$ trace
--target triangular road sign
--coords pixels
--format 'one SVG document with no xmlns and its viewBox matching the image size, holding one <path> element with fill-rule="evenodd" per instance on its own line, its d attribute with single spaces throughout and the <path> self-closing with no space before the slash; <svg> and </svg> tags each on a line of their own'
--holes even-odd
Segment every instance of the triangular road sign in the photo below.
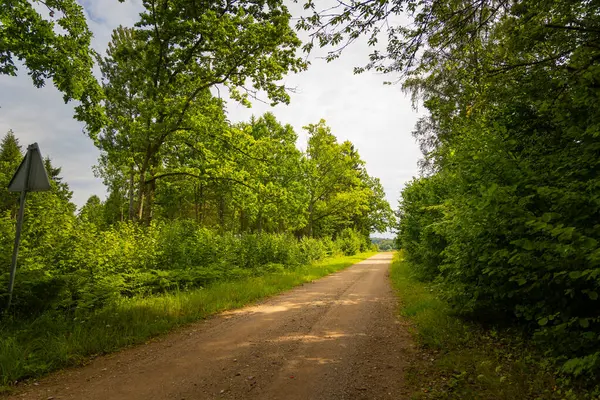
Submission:
<svg viewBox="0 0 600 400">
<path fill-rule="evenodd" d="M 8 186 L 8 190 L 12 192 L 31 191 L 46 191 L 51 189 L 50 183 L 38 145 L 35 143 L 28 147 L 28 150 L 23 160 L 11 180 Z"/>
</svg>

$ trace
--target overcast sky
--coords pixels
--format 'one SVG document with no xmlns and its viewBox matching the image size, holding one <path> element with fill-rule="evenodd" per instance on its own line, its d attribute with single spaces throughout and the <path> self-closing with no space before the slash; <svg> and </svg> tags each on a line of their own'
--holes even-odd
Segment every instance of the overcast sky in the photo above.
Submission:
<svg viewBox="0 0 600 400">
<path fill-rule="evenodd" d="M 273 108 L 257 101 L 250 109 L 234 103 L 228 105 L 228 118 L 234 122 L 246 120 L 253 114 L 258 115 L 271 110 L 281 122 L 291 124 L 299 135 L 301 144 L 307 139 L 302 126 L 325 119 L 340 141 L 349 140 L 354 143 L 361 157 L 366 161 L 369 174 L 381 178 L 388 200 L 395 209 L 401 188 L 405 183 L 417 174 L 417 163 L 420 153 L 411 133 L 418 116 L 411 106 L 410 100 L 398 86 L 383 85 L 384 81 L 395 78 L 371 73 L 353 75 L 353 67 L 364 65 L 370 49 L 362 42 L 347 48 L 341 58 L 329 63 L 316 57 L 318 53 L 310 56 L 311 65 L 307 71 L 286 77 L 286 86 L 297 88 L 295 93 L 291 94 L 291 103 Z M 13 130 L 23 146 L 37 141 L 43 154 L 51 157 L 55 166 L 62 166 L 62 174 L 74 192 L 73 199 L 80 207 L 92 193 L 104 198 L 106 191 L 100 179 L 95 177 L 92 170 L 99 154 L 92 142 L 82 131 L 82 125 L 73 119 L 73 104 L 64 104 L 61 94 L 50 84 L 41 89 L 35 89 L 25 71 L 21 70 L 18 77 L 0 76 L 0 133 Z M 120 3 L 116 0 L 78 0 L 84 5 L 90 27 L 94 34 L 93 47 L 103 53 L 113 29 L 120 25 L 132 26 L 142 8 L 138 0 Z M 291 4 L 290 9 L 293 15 L 300 10 L 297 5 Z M 302 32 L 301 38 L 307 38 Z"/>
</svg>

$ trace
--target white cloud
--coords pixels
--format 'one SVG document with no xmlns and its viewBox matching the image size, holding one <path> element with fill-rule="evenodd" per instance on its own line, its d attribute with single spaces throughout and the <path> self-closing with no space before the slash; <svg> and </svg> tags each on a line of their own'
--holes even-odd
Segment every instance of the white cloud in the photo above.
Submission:
<svg viewBox="0 0 600 400">
<path fill-rule="evenodd" d="M 366 163 L 370 174 L 380 178 L 392 207 L 396 206 L 400 190 L 407 181 L 417 174 L 417 163 L 420 153 L 411 133 L 418 115 L 411 107 L 411 103 L 398 86 L 384 86 L 383 82 L 391 78 L 369 72 L 359 75 L 353 75 L 353 67 L 365 64 L 369 49 L 363 41 L 349 47 L 340 58 L 330 63 L 315 57 L 319 52 L 311 57 L 312 64 L 307 71 L 286 78 L 286 85 L 297 88 L 297 93 L 291 94 L 291 105 L 280 105 L 273 108 L 258 102 L 251 109 L 232 103 L 228 104 L 229 119 L 233 121 L 247 120 L 251 114 L 259 115 L 266 111 L 272 111 L 282 122 L 292 124 L 303 141 L 307 140 L 300 127 L 325 119 L 335 135 L 341 140 L 351 140 Z M 91 194 L 105 195 L 105 189 L 100 179 L 94 177 L 91 168 L 96 162 L 98 154 L 90 139 L 82 133 L 82 125 L 72 119 L 73 105 L 62 102 L 62 95 L 50 85 L 42 89 L 35 89 L 26 74 L 22 71 L 18 77 L 0 76 L 0 133 L 12 128 L 24 146 L 37 140 L 44 155 L 50 155 L 56 165 L 63 167 L 63 176 L 74 192 L 74 201 L 81 206 Z M 94 35 L 93 46 L 99 51 L 104 51 L 114 28 L 121 24 L 131 26 L 136 20 L 141 8 L 139 0 L 120 3 L 115 0 L 81 0 Z M 291 5 L 292 13 L 297 12 L 297 5 Z"/>
</svg>

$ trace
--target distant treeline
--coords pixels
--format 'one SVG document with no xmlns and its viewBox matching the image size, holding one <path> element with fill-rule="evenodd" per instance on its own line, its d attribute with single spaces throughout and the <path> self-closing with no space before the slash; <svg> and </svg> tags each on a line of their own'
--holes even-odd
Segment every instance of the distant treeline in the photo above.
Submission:
<svg viewBox="0 0 600 400">
<path fill-rule="evenodd" d="M 396 248 L 396 244 L 394 239 L 383 238 L 371 237 L 371 242 L 376 245 L 379 250 L 382 251 L 390 251 L 395 249 Z"/>
</svg>

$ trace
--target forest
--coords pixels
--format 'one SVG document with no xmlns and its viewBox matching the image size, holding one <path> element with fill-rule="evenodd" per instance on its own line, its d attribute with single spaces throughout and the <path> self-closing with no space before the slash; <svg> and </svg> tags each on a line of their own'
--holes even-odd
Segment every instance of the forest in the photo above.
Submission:
<svg viewBox="0 0 600 400">
<path fill-rule="evenodd" d="M 370 241 L 376 245 L 380 251 L 391 251 L 395 249 L 395 243 L 394 239 L 372 237 Z"/>
<path fill-rule="evenodd" d="M 146 1 L 135 28 L 117 27 L 103 57 L 89 48 L 91 33 L 85 23 L 82 6 L 67 0 L 48 4 L 49 13 L 46 19 L 31 2 L 18 2 L 1 10 L 3 36 L 11 39 L 0 65 L 2 73 L 16 75 L 20 59 L 38 87 L 50 78 L 68 100 L 78 100 L 75 117 L 85 123 L 86 132 L 102 152 L 96 170 L 109 190 L 105 201 L 93 195 L 79 211 L 71 202 L 70 186 L 60 178 L 60 169 L 46 159 L 46 166 L 53 183 L 50 193 L 33 193 L 28 207 L 19 270 L 19 282 L 12 314 L 28 317 L 51 309 L 63 312 L 100 307 L 114 296 L 151 293 L 172 288 L 198 287 L 218 278 L 272 265 L 294 265 L 338 252 L 349 255 L 370 248 L 369 233 L 386 230 L 394 217 L 379 180 L 370 176 L 352 142 L 339 143 L 323 119 L 304 128 L 309 138 L 305 152 L 296 148 L 297 132 L 268 113 L 240 124 L 229 123 L 224 100 L 210 91 L 219 85 L 226 87 L 232 98 L 246 104 L 260 91 L 274 103 L 290 101 L 286 89 L 280 82 L 285 73 L 303 70 L 307 64 L 295 53 L 301 43 L 290 23 L 290 14 L 280 2 L 212 2 L 200 8 L 190 1 L 164 2 Z M 24 155 L 16 133 L 7 132 L 0 147 L 1 249 L 2 264 L 9 265 L 19 195 L 6 192 L 6 186 Z M 24 20 L 40 37 L 19 37 Z M 97 80 L 90 68 L 97 61 L 101 77 Z M 66 35 L 47 29 L 55 24 L 64 28 Z M 3 271 L 0 282 L 2 289 L 9 275 Z M 42 51 L 53 48 L 57 55 Z M 0 288 L 0 300 L 7 294 Z"/>
</svg>

